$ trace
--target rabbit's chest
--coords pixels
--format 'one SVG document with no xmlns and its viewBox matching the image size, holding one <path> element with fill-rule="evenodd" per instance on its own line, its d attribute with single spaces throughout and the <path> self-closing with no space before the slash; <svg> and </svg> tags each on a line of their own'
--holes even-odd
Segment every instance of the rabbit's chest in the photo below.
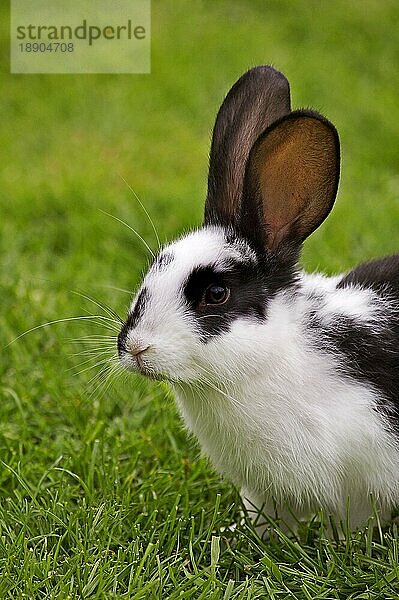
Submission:
<svg viewBox="0 0 399 600">
<path fill-rule="evenodd" d="M 281 397 L 279 403 L 264 400 L 256 405 L 247 401 L 235 401 L 231 398 L 215 393 L 210 393 L 207 398 L 193 394 L 178 397 L 178 405 L 186 426 L 198 439 L 203 453 L 210 458 L 215 468 L 238 486 L 252 489 L 261 492 L 272 490 L 274 496 L 282 490 L 298 490 L 298 487 L 308 488 L 315 478 L 322 478 L 326 476 L 324 462 L 321 458 L 325 452 L 323 448 L 324 441 L 317 430 L 315 423 L 299 410 L 293 411 L 281 406 Z M 320 473 L 315 472 L 320 466 Z"/>
<path fill-rule="evenodd" d="M 367 490 L 376 489 L 383 485 L 380 474 L 386 471 L 387 485 L 399 480 L 397 468 L 388 473 L 387 465 L 398 459 L 397 450 L 373 407 L 374 398 L 366 389 L 349 383 L 331 379 L 309 388 L 305 395 L 296 382 L 284 394 L 270 386 L 266 393 L 264 386 L 251 382 L 245 395 L 241 390 L 239 402 L 231 395 L 214 391 L 205 396 L 192 390 L 177 396 L 177 402 L 186 426 L 197 438 L 204 454 L 208 456 L 217 470 L 238 486 L 281 500 L 288 499 L 299 504 L 337 505 L 343 502 L 348 493 L 353 493 L 353 486 Z"/>
</svg>

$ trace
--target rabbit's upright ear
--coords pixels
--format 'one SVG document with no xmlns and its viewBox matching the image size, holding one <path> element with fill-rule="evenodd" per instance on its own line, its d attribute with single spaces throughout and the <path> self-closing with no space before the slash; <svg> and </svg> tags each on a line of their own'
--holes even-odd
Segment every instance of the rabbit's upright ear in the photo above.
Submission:
<svg viewBox="0 0 399 600">
<path fill-rule="evenodd" d="M 290 95 L 289 84 L 284 75 L 270 66 L 258 66 L 248 71 L 236 82 L 227 95 L 217 115 L 213 133 L 210 155 L 207 200 L 206 198 L 204 224 L 235 225 L 239 217 L 245 170 L 250 150 L 260 135 L 274 122 L 290 112 Z"/>
<path fill-rule="evenodd" d="M 339 138 L 335 127 L 321 115 L 312 111 L 301 110 L 290 113 L 265 131 L 256 142 L 250 152 L 246 170 L 241 208 L 240 229 L 245 236 L 268 250 L 274 250 L 282 243 L 301 244 L 325 219 L 333 206 L 338 187 L 340 164 Z"/>
</svg>

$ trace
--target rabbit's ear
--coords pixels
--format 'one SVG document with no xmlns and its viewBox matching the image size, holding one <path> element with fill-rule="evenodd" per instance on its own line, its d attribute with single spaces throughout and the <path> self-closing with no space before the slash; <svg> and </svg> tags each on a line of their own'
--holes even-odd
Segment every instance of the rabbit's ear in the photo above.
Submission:
<svg viewBox="0 0 399 600">
<path fill-rule="evenodd" d="M 214 127 L 210 154 L 207 199 L 206 198 L 204 224 L 235 225 L 239 217 L 245 170 L 250 150 L 260 135 L 274 122 L 290 112 L 290 95 L 289 84 L 284 75 L 270 66 L 258 66 L 248 71 L 236 82 L 227 95 L 218 113 Z"/>
<path fill-rule="evenodd" d="M 270 250 L 274 250 L 282 243 L 299 244 L 317 228 L 328 215 L 334 203 L 338 187 L 340 164 L 339 138 L 335 127 L 321 115 L 312 111 L 301 110 L 290 113 L 265 131 L 255 143 L 250 153 L 246 170 L 239 228 L 244 235 L 258 244 Z"/>
</svg>

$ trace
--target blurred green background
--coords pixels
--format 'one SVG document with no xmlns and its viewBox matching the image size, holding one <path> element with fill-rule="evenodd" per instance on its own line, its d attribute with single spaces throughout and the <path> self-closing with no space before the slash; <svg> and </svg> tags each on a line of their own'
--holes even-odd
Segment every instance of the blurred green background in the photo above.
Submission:
<svg viewBox="0 0 399 600">
<path fill-rule="evenodd" d="M 290 79 L 293 107 L 312 107 L 324 113 L 339 129 L 342 147 L 342 179 L 334 212 L 307 243 L 302 261 L 307 269 L 336 273 L 366 259 L 398 251 L 399 202 L 399 3 L 395 0 L 375 0 L 322 2 L 313 0 L 215 1 L 154 0 L 152 6 L 152 72 L 148 75 L 13 75 L 9 74 L 8 11 L 2 4 L 1 66 L 0 173 L 0 337 L 2 346 L 25 330 L 50 320 L 98 312 L 98 308 L 70 291 L 77 290 L 103 301 L 124 315 L 132 293 L 149 261 L 146 250 L 127 228 L 103 214 L 99 208 L 126 221 L 154 246 L 154 234 L 138 203 L 121 178 L 125 178 L 146 206 L 164 242 L 201 222 L 206 183 L 209 142 L 215 114 L 228 88 L 248 67 L 271 62 Z M 194 443 L 186 438 L 166 389 L 133 377 L 103 393 L 90 394 L 88 383 L 95 370 L 76 375 L 72 368 L 80 362 L 68 338 L 104 333 L 101 323 L 68 322 L 35 331 L 1 352 L 0 458 L 7 465 L 0 469 L 1 518 L 0 592 L 14 598 L 23 590 L 34 598 L 67 593 L 67 583 L 74 575 L 73 591 L 82 597 L 143 589 L 143 597 L 173 597 L 173 590 L 190 590 L 190 580 L 182 567 L 190 551 L 176 550 L 180 537 L 188 540 L 190 518 L 213 510 L 217 491 L 223 492 L 222 509 L 234 512 L 235 492 L 201 459 Z M 150 540 L 168 556 L 176 555 L 176 586 L 167 575 L 159 588 L 144 588 L 157 569 L 155 555 L 146 573 L 130 580 Z M 184 500 L 179 532 L 170 514 L 178 493 Z M 226 582 L 221 576 L 209 588 L 217 599 Z M 227 576 L 243 582 L 246 570 L 237 565 Z M 208 537 L 198 563 L 207 573 Z M 165 521 L 171 524 L 165 535 L 170 544 L 168 555 L 160 533 Z M 102 556 L 94 584 L 89 586 L 93 565 Z M 143 525 L 143 514 L 154 515 L 152 523 Z M 250 573 L 250 578 L 257 582 L 260 571 Z M 107 554 L 111 543 L 120 549 Z M 90 527 L 101 506 L 94 530 Z"/>
</svg>

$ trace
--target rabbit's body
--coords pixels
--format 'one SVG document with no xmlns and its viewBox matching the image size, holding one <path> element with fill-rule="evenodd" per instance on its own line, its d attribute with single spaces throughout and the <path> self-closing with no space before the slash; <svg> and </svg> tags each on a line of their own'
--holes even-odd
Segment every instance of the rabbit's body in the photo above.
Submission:
<svg viewBox="0 0 399 600">
<path fill-rule="evenodd" d="M 216 468 L 241 489 L 250 512 L 265 506 L 264 511 L 274 514 L 273 499 L 279 515 L 291 522 L 286 506 L 292 508 L 297 516 L 309 516 L 321 507 L 337 520 L 346 520 L 348 506 L 351 527 L 363 524 L 372 510 L 368 495 L 372 494 L 385 517 L 389 517 L 389 510 L 399 499 L 399 450 L 397 434 L 385 412 L 395 415 L 395 409 L 384 390 L 373 387 L 366 374 L 362 380 L 347 374 L 363 357 L 348 354 L 340 349 L 357 328 L 361 331 L 367 328 L 375 344 L 369 349 L 384 354 L 384 338 L 397 307 L 368 288 L 338 287 L 345 276 L 331 277 L 301 274 L 294 290 L 284 289 L 268 305 L 267 318 L 262 324 L 238 319 L 223 340 L 223 344 L 208 342 L 209 363 L 204 366 L 210 377 L 210 385 L 177 384 L 175 389 L 178 406 L 184 421 Z M 231 363 L 236 363 L 239 355 L 239 364 L 233 382 Z M 221 353 L 225 366 L 224 370 L 217 359 Z M 212 373 L 215 363 L 219 369 Z"/>
<path fill-rule="evenodd" d="M 213 135 L 204 226 L 162 249 L 148 272 L 118 338 L 118 352 L 123 364 L 148 376 L 172 381 L 182 418 L 219 471 L 241 488 L 246 505 L 274 512 L 273 506 L 288 521 L 290 508 L 299 516 L 308 516 L 320 508 L 344 520 L 348 506 L 351 527 L 364 523 L 371 511 L 370 493 L 385 519 L 399 500 L 399 442 L 397 422 L 399 409 L 399 258 L 395 257 L 364 265 L 347 274 L 331 278 L 304 274 L 297 265 L 302 242 L 329 214 L 337 191 L 339 171 L 339 139 L 334 127 L 319 114 L 309 111 L 290 112 L 288 81 L 271 67 L 259 67 L 245 74 L 232 88 L 219 111 Z"/>
</svg>

